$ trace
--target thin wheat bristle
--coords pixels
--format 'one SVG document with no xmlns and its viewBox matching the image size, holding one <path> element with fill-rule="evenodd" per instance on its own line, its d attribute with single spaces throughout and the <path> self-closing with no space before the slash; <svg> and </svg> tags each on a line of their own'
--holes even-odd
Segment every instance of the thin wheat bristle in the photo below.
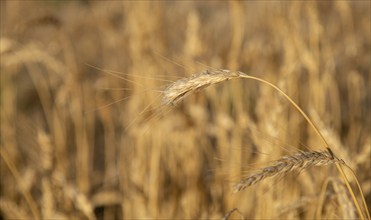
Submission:
<svg viewBox="0 0 371 220">
<path fill-rule="evenodd" d="M 290 156 L 285 156 L 278 160 L 273 163 L 273 165 L 264 168 L 260 171 L 244 179 L 233 187 L 235 192 L 241 191 L 248 187 L 257 183 L 268 177 L 271 177 L 288 173 L 295 170 L 299 171 L 313 166 L 323 166 L 336 163 L 343 163 L 343 161 L 333 156 L 332 152 L 326 151 L 312 151 L 310 152 L 301 152 L 298 154 Z"/>
<path fill-rule="evenodd" d="M 218 69 L 220 70 L 206 70 L 199 73 L 195 74 L 190 77 L 178 80 L 168 86 L 164 91 L 163 104 L 168 105 L 174 105 L 191 93 L 207 87 L 211 85 L 215 84 L 234 78 L 240 77 L 242 73 L 228 70 Z"/>
</svg>

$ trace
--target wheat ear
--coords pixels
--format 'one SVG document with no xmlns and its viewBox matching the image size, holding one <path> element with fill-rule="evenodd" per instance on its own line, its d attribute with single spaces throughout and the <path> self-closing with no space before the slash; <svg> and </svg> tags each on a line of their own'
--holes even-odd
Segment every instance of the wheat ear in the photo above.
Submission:
<svg viewBox="0 0 371 220">
<path fill-rule="evenodd" d="M 206 70 L 202 72 L 195 74 L 190 77 L 181 79 L 171 84 L 165 88 L 162 102 L 166 105 L 175 105 L 184 98 L 192 92 L 196 92 L 211 85 L 219 83 L 229 79 L 236 78 L 240 77 L 243 73 L 237 72 L 231 72 L 233 71 L 218 69 L 220 70 Z"/>
<path fill-rule="evenodd" d="M 323 166 L 336 163 L 343 163 L 343 161 L 335 157 L 328 151 L 315 151 L 307 152 L 303 151 L 295 155 L 285 156 L 280 159 L 276 161 L 270 166 L 266 167 L 262 169 L 258 172 L 254 174 L 249 176 L 234 186 L 234 192 L 237 192 L 243 190 L 247 187 L 255 184 L 265 179 L 265 178 L 288 174 L 289 172 L 296 171 L 300 171 L 313 166 Z"/>
</svg>

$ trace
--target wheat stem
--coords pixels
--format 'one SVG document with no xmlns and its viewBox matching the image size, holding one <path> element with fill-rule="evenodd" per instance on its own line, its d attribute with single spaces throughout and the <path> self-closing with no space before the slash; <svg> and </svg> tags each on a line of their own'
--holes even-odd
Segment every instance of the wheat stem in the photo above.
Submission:
<svg viewBox="0 0 371 220">
<path fill-rule="evenodd" d="M 325 146 L 324 148 L 330 149 L 329 145 L 319 130 L 314 124 L 305 112 L 283 91 L 275 85 L 267 81 L 260 78 L 251 76 L 239 71 L 222 70 L 221 69 L 217 70 L 207 70 L 200 73 L 194 75 L 190 77 L 179 80 L 168 86 L 164 91 L 163 103 L 166 105 L 174 105 L 176 104 L 192 92 L 198 91 L 211 85 L 215 84 L 234 78 L 245 78 L 255 80 L 268 85 L 273 88 L 285 97 L 300 113 L 306 120 L 314 130 L 321 139 Z M 337 168 L 341 175 L 349 191 L 352 196 L 353 200 L 361 218 L 365 219 L 364 215 L 362 211 L 347 177 L 339 163 L 335 163 Z M 354 178 L 356 179 L 357 185 L 363 197 L 362 189 L 361 191 L 357 178 L 354 173 Z M 364 201 L 365 210 L 369 217 L 367 206 Z M 258 176 L 255 178 L 262 178 L 262 176 Z"/>
</svg>

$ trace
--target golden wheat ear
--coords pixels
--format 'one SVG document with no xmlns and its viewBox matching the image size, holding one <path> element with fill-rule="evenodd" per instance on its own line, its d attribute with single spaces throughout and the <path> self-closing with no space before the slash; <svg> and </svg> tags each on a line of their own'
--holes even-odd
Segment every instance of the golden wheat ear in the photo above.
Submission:
<svg viewBox="0 0 371 220">
<path fill-rule="evenodd" d="M 275 85 L 267 81 L 257 77 L 254 77 L 239 71 L 233 71 L 220 69 L 218 70 L 206 70 L 200 73 L 192 75 L 191 77 L 186 78 L 176 81 L 164 89 L 163 104 L 168 105 L 176 105 L 180 101 L 193 92 L 198 91 L 209 86 L 234 78 L 242 78 L 254 80 L 267 85 L 274 89 L 286 98 L 300 113 L 314 130 L 321 139 L 324 145 L 324 151 L 326 148 L 329 158 L 336 158 L 330 149 L 329 145 L 319 130 L 305 112 L 283 91 Z M 364 211 L 363 212 L 347 177 L 341 165 L 343 165 L 350 170 L 356 182 L 357 186 L 362 198 L 364 209 L 368 219 L 370 219 L 370 215 L 367 206 L 360 184 L 353 170 L 342 160 L 338 160 L 335 164 L 343 179 L 354 202 L 361 219 L 365 219 Z M 262 176 L 256 175 L 254 179 L 264 179 Z M 259 181 L 251 181 L 255 183 Z"/>
<path fill-rule="evenodd" d="M 274 163 L 270 166 L 265 167 L 255 174 L 251 175 L 244 179 L 239 183 L 234 186 L 234 192 L 242 191 L 246 188 L 255 184 L 269 177 L 284 175 L 294 171 L 299 171 L 315 166 L 323 166 L 336 163 L 343 163 L 343 161 L 337 158 L 332 154 L 328 151 L 317 151 L 307 152 L 303 151 L 298 154 L 289 156 L 285 156 L 278 160 L 273 162 Z"/>
<path fill-rule="evenodd" d="M 240 77 L 242 73 L 238 72 L 231 72 L 233 71 L 218 69 L 220 70 L 206 70 L 195 74 L 190 77 L 181 79 L 171 84 L 165 88 L 162 102 L 166 105 L 175 105 L 182 100 L 187 96 L 193 92 L 196 92 L 202 89 L 221 82 L 234 78 Z"/>
</svg>

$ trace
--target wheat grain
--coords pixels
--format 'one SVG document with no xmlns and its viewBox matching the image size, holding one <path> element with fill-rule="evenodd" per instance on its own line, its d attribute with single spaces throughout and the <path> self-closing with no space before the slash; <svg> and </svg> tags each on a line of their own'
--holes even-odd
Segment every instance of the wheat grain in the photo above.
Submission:
<svg viewBox="0 0 371 220">
<path fill-rule="evenodd" d="M 307 168 L 314 166 L 323 166 L 336 163 L 343 163 L 343 161 L 333 156 L 333 154 L 329 151 L 318 151 L 304 152 L 304 151 L 295 155 L 289 156 L 285 156 L 280 159 L 276 161 L 270 166 L 261 169 L 261 171 L 249 176 L 234 186 L 234 192 L 237 192 L 243 190 L 247 187 L 255 184 L 259 182 L 268 177 L 274 177 L 274 176 L 286 174 L 293 171 L 300 171 Z"/>
</svg>

